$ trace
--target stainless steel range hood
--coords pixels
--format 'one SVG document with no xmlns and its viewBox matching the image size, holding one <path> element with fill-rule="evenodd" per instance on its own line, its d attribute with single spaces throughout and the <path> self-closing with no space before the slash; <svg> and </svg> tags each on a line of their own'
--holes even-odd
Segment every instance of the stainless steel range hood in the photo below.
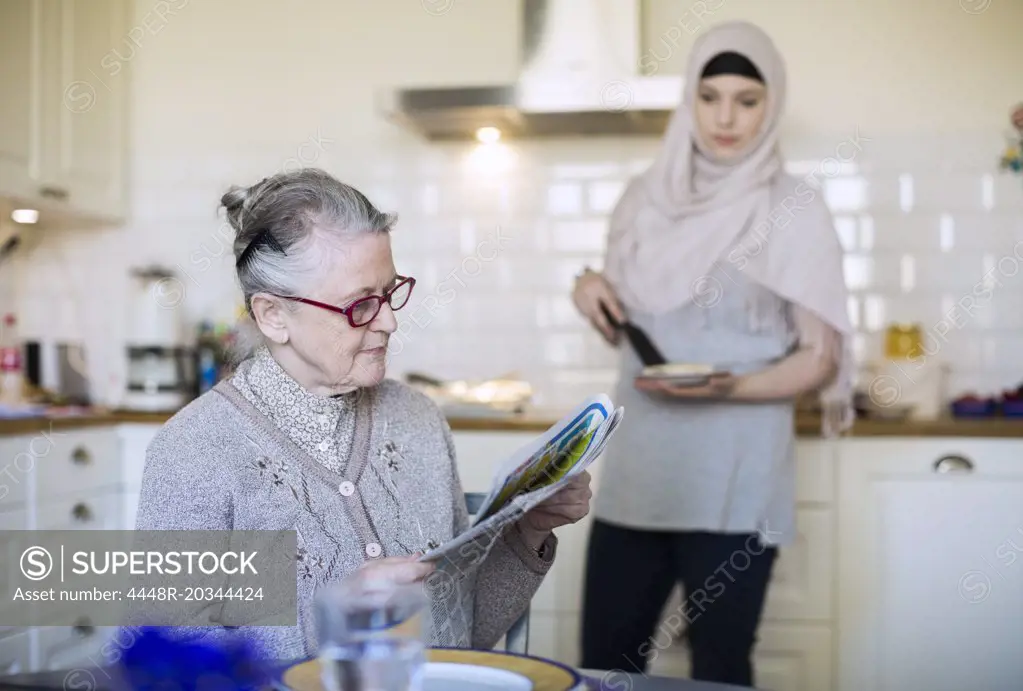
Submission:
<svg viewBox="0 0 1023 691">
<path fill-rule="evenodd" d="M 607 135 L 660 136 L 669 117 L 682 98 L 682 78 L 678 76 L 640 76 L 640 0 L 523 0 L 522 69 L 515 83 L 441 88 L 408 88 L 391 90 L 383 93 L 378 107 L 386 118 L 432 141 L 475 139 L 480 128 L 495 127 L 503 137 L 513 139 Z"/>
</svg>

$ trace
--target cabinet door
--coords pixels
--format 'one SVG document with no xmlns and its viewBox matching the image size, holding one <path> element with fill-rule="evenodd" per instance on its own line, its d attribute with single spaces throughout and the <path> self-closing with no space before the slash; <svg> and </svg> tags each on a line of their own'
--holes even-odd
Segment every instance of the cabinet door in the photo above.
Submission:
<svg viewBox="0 0 1023 691">
<path fill-rule="evenodd" d="M 20 572 L 20 561 L 19 545 L 23 551 L 24 547 L 18 536 L 12 535 L 13 531 L 24 531 L 28 529 L 26 524 L 27 518 L 24 511 L 0 513 L 0 637 L 4 636 L 4 629 L 9 627 L 11 610 L 17 610 L 21 603 L 16 603 L 12 597 L 18 584 L 22 583 L 24 579 Z M 0 663 L 0 671 L 4 667 Z"/>
<path fill-rule="evenodd" d="M 38 506 L 37 530 L 120 530 L 123 519 L 123 496 L 116 492 L 100 492 L 69 496 L 44 503 Z"/>
<path fill-rule="evenodd" d="M 76 213 L 99 219 L 115 221 L 121 220 L 125 214 L 127 129 L 126 112 L 127 69 L 135 47 L 128 36 L 128 9 L 125 0 L 60 0 L 59 15 L 60 69 L 48 73 L 56 76 L 46 82 L 43 111 L 55 120 L 47 120 L 47 128 L 57 127 L 52 133 L 58 145 L 47 152 L 45 171 L 48 184 L 57 189 Z"/>
<path fill-rule="evenodd" d="M 118 430 L 121 452 L 121 478 L 124 489 L 136 492 L 140 489 L 145 462 L 147 448 L 163 426 L 158 424 L 147 424 L 134 423 L 122 425 Z"/>
<path fill-rule="evenodd" d="M 839 554 L 839 687 L 841 691 L 877 691 L 912 688 L 933 691 L 1018 688 L 1023 676 L 1023 493 L 1023 443 L 1009 440 L 944 439 L 907 441 L 849 440 L 840 457 Z"/>
<path fill-rule="evenodd" d="M 15 510 L 24 510 L 27 506 L 30 512 L 33 494 L 29 485 L 35 480 L 33 475 L 37 461 L 32 444 L 33 436 L 13 436 L 0 438 L 0 513 Z M 42 447 L 37 444 L 37 449 Z"/>
<path fill-rule="evenodd" d="M 828 626 L 805 623 L 778 623 L 764 622 L 758 632 L 758 640 L 753 656 L 754 677 L 757 689 L 763 691 L 826 691 L 831 688 L 831 653 L 832 631 Z M 652 649 L 649 669 L 651 674 L 680 678 L 689 678 L 691 674 L 691 663 L 688 648 L 682 641 L 660 650 Z"/>
<path fill-rule="evenodd" d="M 122 482 L 121 473 L 120 438 L 112 428 L 55 431 L 47 435 L 41 435 L 33 449 L 38 455 L 35 464 L 37 471 L 36 486 L 39 503 L 49 502 L 57 498 L 107 488 L 119 487 Z"/>
<path fill-rule="evenodd" d="M 791 621 L 830 621 L 833 617 L 834 541 L 834 510 L 827 506 L 800 504 L 797 508 L 796 517 L 797 536 L 793 544 L 781 548 L 773 570 L 763 615 L 764 620 Z"/>
<path fill-rule="evenodd" d="M 34 178 L 39 169 L 38 151 L 39 137 L 37 116 L 40 108 L 40 68 L 39 50 L 41 44 L 42 0 L 6 0 L 0 4 L 0 62 L 4 67 L 0 75 L 0 136 L 0 195 L 18 198 L 30 198 L 36 195 L 37 184 Z"/>
</svg>

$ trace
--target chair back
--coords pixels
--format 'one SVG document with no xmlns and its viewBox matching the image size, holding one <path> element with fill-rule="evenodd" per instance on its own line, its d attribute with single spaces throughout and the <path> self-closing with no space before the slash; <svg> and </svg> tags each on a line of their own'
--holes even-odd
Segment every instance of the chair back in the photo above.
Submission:
<svg viewBox="0 0 1023 691">
<path fill-rule="evenodd" d="M 522 615 L 509 629 L 505 637 L 505 651 L 513 653 L 527 655 L 529 632 L 529 622 L 530 608 L 528 607 Z M 485 493 L 473 492 L 465 492 L 465 502 L 470 516 L 474 516 L 478 512 L 487 496 Z"/>
</svg>

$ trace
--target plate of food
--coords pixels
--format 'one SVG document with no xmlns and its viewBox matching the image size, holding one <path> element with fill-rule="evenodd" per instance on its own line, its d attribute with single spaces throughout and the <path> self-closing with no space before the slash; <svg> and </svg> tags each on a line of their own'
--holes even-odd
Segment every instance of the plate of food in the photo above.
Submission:
<svg viewBox="0 0 1023 691">
<path fill-rule="evenodd" d="M 644 367 L 639 376 L 641 378 L 662 381 L 676 385 L 701 386 L 707 384 L 712 377 L 728 374 L 713 365 L 702 363 L 666 363 Z"/>
</svg>

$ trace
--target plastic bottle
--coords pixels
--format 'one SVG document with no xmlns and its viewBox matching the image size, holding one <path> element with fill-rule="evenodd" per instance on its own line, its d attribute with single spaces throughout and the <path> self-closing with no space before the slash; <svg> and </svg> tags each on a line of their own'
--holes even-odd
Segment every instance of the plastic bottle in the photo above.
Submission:
<svg viewBox="0 0 1023 691">
<path fill-rule="evenodd" d="M 219 380 L 219 367 L 217 347 L 213 327 L 209 322 L 203 322 L 200 327 L 200 332 L 197 344 L 198 356 L 198 377 L 199 381 L 198 392 L 201 395 L 213 388 Z"/>
<path fill-rule="evenodd" d="M 13 314 L 7 313 L 4 318 L 2 332 L 0 332 L 0 405 L 16 407 L 24 403 L 23 395 L 24 377 L 22 348 L 18 337 L 16 319 Z"/>
</svg>

